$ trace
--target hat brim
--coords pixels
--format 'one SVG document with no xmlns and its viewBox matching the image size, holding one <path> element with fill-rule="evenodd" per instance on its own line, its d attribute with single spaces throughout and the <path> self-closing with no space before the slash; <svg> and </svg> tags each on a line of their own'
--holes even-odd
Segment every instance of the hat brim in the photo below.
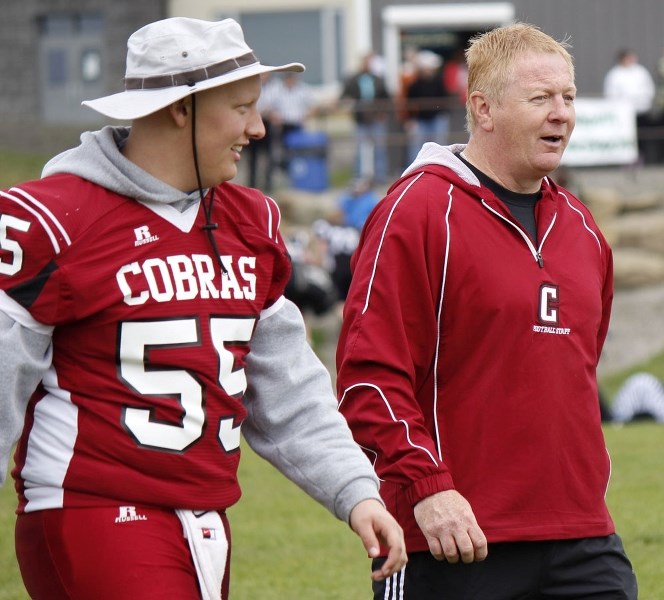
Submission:
<svg viewBox="0 0 664 600">
<path fill-rule="evenodd" d="M 294 62 L 279 66 L 269 66 L 258 63 L 236 69 L 220 76 L 201 81 L 193 85 L 184 85 L 157 89 L 129 90 L 96 99 L 83 101 L 82 104 L 108 117 L 119 120 L 132 120 L 147 116 L 175 102 L 192 94 L 268 72 L 281 71 L 303 72 L 305 68 L 303 64 Z"/>
</svg>

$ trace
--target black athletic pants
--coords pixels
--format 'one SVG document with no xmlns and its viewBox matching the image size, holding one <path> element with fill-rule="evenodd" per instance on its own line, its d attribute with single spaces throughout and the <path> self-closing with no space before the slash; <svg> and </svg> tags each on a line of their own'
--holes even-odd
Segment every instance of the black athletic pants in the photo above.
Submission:
<svg viewBox="0 0 664 600">
<path fill-rule="evenodd" d="M 374 600 L 617 600 L 637 600 L 637 581 L 630 562 L 626 556 L 619 536 L 613 535 L 607 537 L 535 542 L 490 543 L 488 556 L 485 561 L 468 564 L 439 562 L 428 552 L 411 553 L 405 570 L 385 581 L 373 583 Z M 385 559 L 375 559 L 373 569 Z"/>
</svg>

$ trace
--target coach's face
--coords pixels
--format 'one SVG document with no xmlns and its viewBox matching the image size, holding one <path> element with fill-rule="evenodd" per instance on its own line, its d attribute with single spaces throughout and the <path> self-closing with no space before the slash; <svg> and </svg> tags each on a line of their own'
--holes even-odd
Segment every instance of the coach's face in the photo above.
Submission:
<svg viewBox="0 0 664 600">
<path fill-rule="evenodd" d="M 503 185 L 514 191 L 526 193 L 539 191 L 542 179 L 558 167 L 575 125 L 575 102 L 576 90 L 572 71 L 563 57 L 556 53 L 540 53 L 530 52 L 515 61 L 514 75 L 506 87 L 500 103 L 492 103 L 490 108 L 492 133 L 494 140 L 493 147 L 500 150 L 495 158 Z"/>
</svg>

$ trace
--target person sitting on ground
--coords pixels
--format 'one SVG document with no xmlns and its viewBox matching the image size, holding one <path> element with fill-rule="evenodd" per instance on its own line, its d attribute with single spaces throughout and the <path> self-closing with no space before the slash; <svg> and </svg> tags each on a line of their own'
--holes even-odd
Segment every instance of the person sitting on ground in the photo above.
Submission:
<svg viewBox="0 0 664 600">
<path fill-rule="evenodd" d="M 613 401 L 612 408 L 613 421 L 617 423 L 625 423 L 645 419 L 653 419 L 659 423 L 664 423 L 664 383 L 651 373 L 645 372 L 638 372 L 628 377 L 617 391 Z"/>
</svg>

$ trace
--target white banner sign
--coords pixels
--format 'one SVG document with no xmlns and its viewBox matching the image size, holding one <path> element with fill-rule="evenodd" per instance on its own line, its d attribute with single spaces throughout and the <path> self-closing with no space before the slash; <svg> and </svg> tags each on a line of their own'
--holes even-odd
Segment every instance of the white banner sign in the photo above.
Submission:
<svg viewBox="0 0 664 600">
<path fill-rule="evenodd" d="M 589 166 L 631 164 L 637 161 L 638 155 L 635 112 L 631 106 L 619 101 L 603 99 L 577 98 L 575 102 L 576 112 L 576 126 L 562 160 L 562 165 L 573 166 Z"/>
</svg>

